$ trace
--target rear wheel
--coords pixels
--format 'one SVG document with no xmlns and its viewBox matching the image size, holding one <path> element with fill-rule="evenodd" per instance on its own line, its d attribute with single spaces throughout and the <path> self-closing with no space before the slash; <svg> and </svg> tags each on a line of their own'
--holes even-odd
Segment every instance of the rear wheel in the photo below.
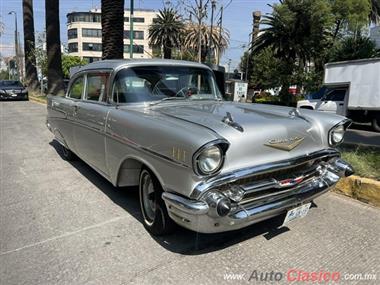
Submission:
<svg viewBox="0 0 380 285">
<path fill-rule="evenodd" d="M 162 188 L 159 182 L 155 176 L 147 168 L 143 168 L 140 174 L 139 185 L 139 192 L 141 212 L 142 212 L 144 225 L 147 230 L 154 235 L 163 235 L 171 233 L 175 229 L 175 224 L 173 220 L 169 217 L 166 207 L 165 203 L 161 196 L 163 192 Z"/>
<path fill-rule="evenodd" d="M 64 146 L 62 144 L 62 152 L 63 158 L 67 161 L 72 161 L 76 159 L 76 155 L 70 150 Z"/>
</svg>

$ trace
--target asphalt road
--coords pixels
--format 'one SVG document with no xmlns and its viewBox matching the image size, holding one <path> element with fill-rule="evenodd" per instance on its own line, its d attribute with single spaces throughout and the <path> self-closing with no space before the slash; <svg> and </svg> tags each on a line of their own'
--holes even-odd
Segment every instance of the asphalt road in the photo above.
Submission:
<svg viewBox="0 0 380 285">
<path fill-rule="evenodd" d="M 369 125 L 371 124 L 352 124 L 350 128 L 346 133 L 344 139 L 345 143 L 352 144 L 369 146 L 373 146 L 380 147 L 380 133 L 376 132 L 373 131 L 371 126 Z"/>
<path fill-rule="evenodd" d="M 314 206 L 305 218 L 293 222 L 288 227 L 276 228 L 274 219 L 242 230 L 224 234 L 202 235 L 181 229 L 174 235 L 160 238 L 151 237 L 141 224 L 136 188 L 116 189 L 81 161 L 70 163 L 62 160 L 52 136 L 45 126 L 45 106 L 29 102 L 0 102 L 0 284 L 216 284 L 256 284 L 261 272 L 277 273 L 276 278 L 282 277 L 278 284 L 285 282 L 289 270 L 294 269 L 312 272 L 339 272 L 342 284 L 378 284 L 380 277 L 380 210 L 331 192 L 316 200 Z M 360 277 L 346 274 L 375 274 L 377 281 L 344 280 Z M 298 275 L 290 271 L 291 279 Z"/>
</svg>

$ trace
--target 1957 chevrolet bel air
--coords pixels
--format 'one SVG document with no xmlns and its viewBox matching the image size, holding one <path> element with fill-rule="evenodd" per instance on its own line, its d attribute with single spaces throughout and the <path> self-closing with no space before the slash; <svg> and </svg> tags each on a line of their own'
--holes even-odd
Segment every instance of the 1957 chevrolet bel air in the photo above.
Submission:
<svg viewBox="0 0 380 285">
<path fill-rule="evenodd" d="M 284 215 L 286 222 L 306 214 L 313 199 L 329 190 L 342 177 L 351 175 L 353 171 L 350 165 L 343 161 L 335 147 L 342 142 L 345 131 L 349 124 L 348 119 L 336 115 L 276 106 L 227 102 L 223 100 L 211 69 L 204 65 L 192 62 L 164 60 L 112 60 L 92 63 L 79 69 L 72 77 L 65 97 L 49 96 L 47 125 L 63 148 L 63 155 L 68 161 L 77 157 L 83 160 L 114 185 L 120 187 L 138 185 L 144 226 L 152 233 L 158 235 L 167 233 L 172 230 L 175 223 L 192 230 L 205 233 L 223 232 L 238 229 L 275 216 Z"/>
</svg>

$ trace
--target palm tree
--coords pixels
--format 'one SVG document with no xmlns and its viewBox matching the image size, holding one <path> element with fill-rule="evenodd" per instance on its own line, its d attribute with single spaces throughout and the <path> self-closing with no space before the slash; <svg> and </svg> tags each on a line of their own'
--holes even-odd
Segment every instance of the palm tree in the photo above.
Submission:
<svg viewBox="0 0 380 285">
<path fill-rule="evenodd" d="M 377 25 L 378 24 L 380 23 L 380 0 L 371 0 L 371 11 L 369 16 L 370 22 L 371 22 Z"/>
<path fill-rule="evenodd" d="M 63 74 L 62 70 L 61 51 L 60 33 L 59 12 L 59 0 L 45 0 L 46 28 L 46 39 L 47 57 L 48 79 L 48 94 L 50 94 L 62 96 L 64 93 Z"/>
<path fill-rule="evenodd" d="M 288 103 L 290 98 L 288 92 L 288 88 L 294 79 L 294 71 L 303 67 L 309 62 L 313 61 L 315 65 L 315 70 L 319 72 L 323 64 L 319 64 L 331 40 L 331 33 L 329 29 L 331 21 L 329 15 L 326 15 L 328 10 L 327 7 L 321 7 L 313 1 L 298 1 L 295 0 L 279 2 L 283 4 L 272 5 L 273 11 L 271 15 L 265 16 L 261 22 L 266 27 L 260 30 L 260 33 L 253 43 L 252 49 L 253 55 L 269 48 L 273 51 L 275 57 L 279 59 L 282 63 L 280 67 L 282 75 L 280 79 L 282 86 L 280 97 L 283 102 Z"/>
<path fill-rule="evenodd" d="M 25 77 L 28 88 L 33 91 L 37 91 L 38 82 L 36 66 L 35 47 L 34 25 L 33 8 L 33 0 L 23 0 L 23 16 L 24 38 L 24 44 L 25 64 L 25 68 L 26 72 Z"/>
<path fill-rule="evenodd" d="M 162 47 L 163 49 L 164 58 L 170 59 L 172 56 L 172 49 L 181 46 L 181 37 L 183 33 L 184 25 L 179 16 L 175 10 L 171 8 L 165 8 L 159 11 L 159 14 L 157 18 L 154 22 L 149 28 L 149 39 L 150 45 Z"/>
<path fill-rule="evenodd" d="M 221 53 L 226 49 L 229 43 L 229 35 L 228 31 L 223 28 L 220 34 L 220 28 L 214 27 L 212 31 L 212 36 L 211 34 L 211 30 L 209 26 L 202 24 L 200 29 L 201 39 L 201 61 L 205 62 L 207 54 L 207 45 L 209 44 L 210 34 L 212 37 L 212 44 L 211 49 L 216 53 L 218 52 Z M 198 42 L 199 32 L 199 24 L 195 23 L 188 23 L 185 27 L 185 35 L 183 41 L 184 45 L 186 49 L 193 50 L 198 52 L 199 46 Z"/>
<path fill-rule="evenodd" d="M 124 33 L 124 0 L 101 0 L 101 14 L 102 36 L 102 59 L 123 59 L 124 45 L 123 41 Z M 131 18 L 130 21 L 134 21 Z"/>
</svg>

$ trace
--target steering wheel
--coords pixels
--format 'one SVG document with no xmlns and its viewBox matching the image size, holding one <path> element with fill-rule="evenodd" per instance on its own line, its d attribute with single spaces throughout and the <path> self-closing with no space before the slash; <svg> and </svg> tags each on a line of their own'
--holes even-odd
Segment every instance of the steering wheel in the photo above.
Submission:
<svg viewBox="0 0 380 285">
<path fill-rule="evenodd" d="M 191 87 L 187 86 L 182 88 L 175 94 L 174 98 L 175 97 L 189 97 L 195 94 L 197 94 L 199 93 L 199 89 L 195 87 Z"/>
</svg>

